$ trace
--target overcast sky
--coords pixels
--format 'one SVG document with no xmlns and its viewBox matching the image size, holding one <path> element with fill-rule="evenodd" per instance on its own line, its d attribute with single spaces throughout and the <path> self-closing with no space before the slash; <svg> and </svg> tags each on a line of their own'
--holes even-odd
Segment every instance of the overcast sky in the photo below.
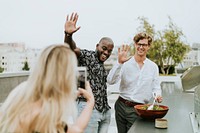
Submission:
<svg viewBox="0 0 200 133">
<path fill-rule="evenodd" d="M 196 43 L 194 42 L 200 43 L 200 0 L 0 0 L 0 43 L 21 42 L 25 43 L 28 47 L 37 48 L 43 48 L 51 44 L 59 43 L 63 43 L 64 33 L 64 26 L 66 15 L 76 11 L 79 15 L 79 19 L 77 25 L 82 27 L 78 32 L 74 34 L 74 39 L 80 48 L 95 49 L 95 47 L 101 37 L 106 36 L 111 37 L 116 45 L 120 45 L 123 43 L 130 43 L 140 24 L 139 23 L 138 17 L 145 17 L 148 19 L 149 23 L 155 25 L 155 30 L 163 30 L 169 22 L 168 16 L 170 16 L 175 24 L 180 28 L 181 28 L 186 37 L 186 40 L 188 44 Z"/>
</svg>

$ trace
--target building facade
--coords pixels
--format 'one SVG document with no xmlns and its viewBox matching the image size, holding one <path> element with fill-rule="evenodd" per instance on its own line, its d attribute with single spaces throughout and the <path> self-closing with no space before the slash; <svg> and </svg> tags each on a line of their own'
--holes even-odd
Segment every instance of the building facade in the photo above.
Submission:
<svg viewBox="0 0 200 133">
<path fill-rule="evenodd" d="M 193 45 L 192 43 L 191 51 L 188 53 L 187 54 L 184 58 L 183 62 L 181 64 L 182 66 L 180 67 L 184 68 L 188 68 L 192 66 L 200 65 L 200 43 L 194 43 Z"/>
<path fill-rule="evenodd" d="M 36 62 L 36 57 L 37 59 L 39 52 L 40 54 L 40 49 L 37 49 L 25 48 L 25 44 L 23 43 L 0 43 L 0 67 L 4 69 L 3 73 L 8 72 L 20 72 L 24 66 L 25 62 L 27 62 L 30 68 L 34 66 Z"/>
</svg>

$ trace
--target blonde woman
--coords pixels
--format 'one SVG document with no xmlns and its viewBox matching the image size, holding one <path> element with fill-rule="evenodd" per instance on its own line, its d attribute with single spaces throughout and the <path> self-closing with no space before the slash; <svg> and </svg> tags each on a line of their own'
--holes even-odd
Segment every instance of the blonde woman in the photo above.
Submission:
<svg viewBox="0 0 200 133">
<path fill-rule="evenodd" d="M 39 60 L 29 77 L 28 80 L 22 83 L 15 88 L 13 90 L 2 105 L 0 109 L 0 132 L 3 133 L 76 133 L 83 132 L 86 127 L 91 115 L 93 109 L 94 103 L 94 99 L 89 83 L 87 82 L 85 90 L 80 88 L 77 90 L 76 82 L 77 66 L 77 60 L 76 56 L 72 50 L 65 44 L 59 45 L 52 45 L 44 49 L 40 56 Z M 76 117 L 77 110 L 76 107 L 76 102 L 75 100 L 78 95 L 83 95 L 87 100 L 87 105 L 79 116 L 80 117 Z"/>
</svg>

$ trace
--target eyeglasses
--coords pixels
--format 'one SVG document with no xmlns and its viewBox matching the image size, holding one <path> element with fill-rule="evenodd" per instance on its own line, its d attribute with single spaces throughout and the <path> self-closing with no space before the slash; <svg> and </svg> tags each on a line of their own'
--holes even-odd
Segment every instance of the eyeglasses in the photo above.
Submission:
<svg viewBox="0 0 200 133">
<path fill-rule="evenodd" d="M 147 47 L 149 45 L 147 44 L 136 43 L 137 46 L 139 47 L 143 46 L 141 47 Z"/>
</svg>

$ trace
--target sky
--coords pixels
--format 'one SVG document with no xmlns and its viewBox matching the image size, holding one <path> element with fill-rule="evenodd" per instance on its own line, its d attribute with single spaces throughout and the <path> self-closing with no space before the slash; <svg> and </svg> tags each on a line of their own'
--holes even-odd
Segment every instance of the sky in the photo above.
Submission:
<svg viewBox="0 0 200 133">
<path fill-rule="evenodd" d="M 73 38 L 76 42 L 78 47 L 93 50 L 95 49 L 96 45 L 102 37 L 106 36 L 112 38 L 115 44 L 119 46 L 123 44 L 130 44 L 134 35 L 135 35 L 140 24 L 138 17 L 146 17 L 149 23 L 154 25 L 156 31 L 164 30 L 169 22 L 168 16 L 170 16 L 172 20 L 183 32 L 185 36 L 184 41 L 189 44 L 196 43 L 200 43 L 200 0 L 0 0 L 0 43 L 25 43 L 27 47 L 34 48 L 43 48 L 52 44 L 59 44 L 64 42 L 64 26 L 67 15 L 73 12 L 77 12 L 79 16 L 77 26 L 81 26 L 80 30 L 73 35 Z"/>
</svg>

